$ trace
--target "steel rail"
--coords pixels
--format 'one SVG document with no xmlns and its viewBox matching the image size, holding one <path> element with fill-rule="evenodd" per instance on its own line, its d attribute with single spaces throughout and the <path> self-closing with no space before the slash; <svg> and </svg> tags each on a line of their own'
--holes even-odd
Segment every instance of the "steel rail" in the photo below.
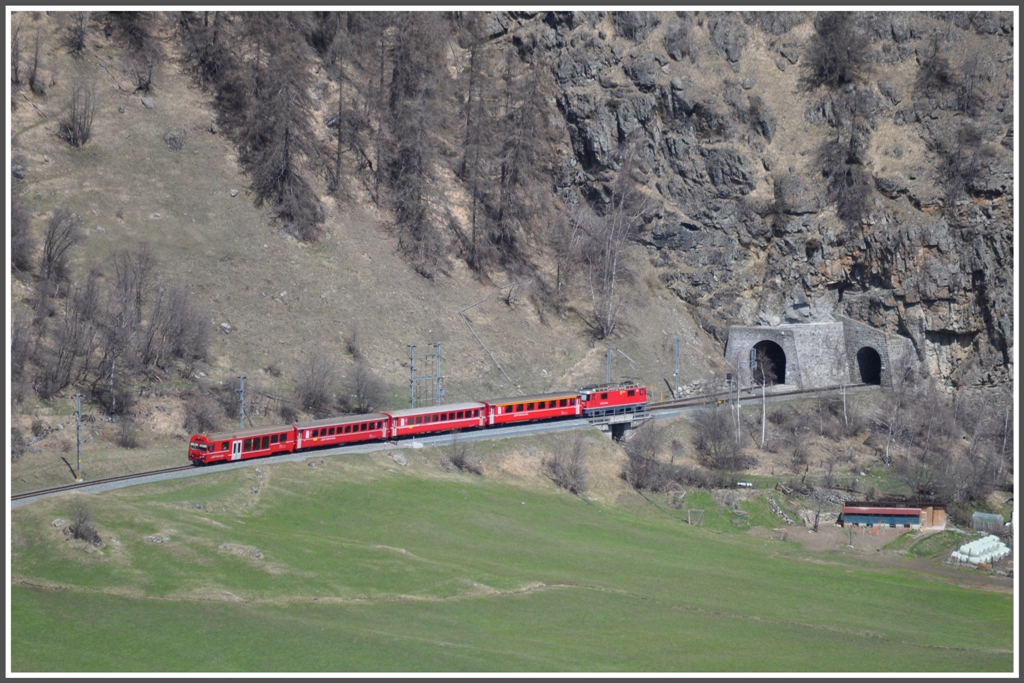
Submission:
<svg viewBox="0 0 1024 683">
<path fill-rule="evenodd" d="M 11 502 L 71 491 L 82 488 L 127 481 L 189 470 L 196 470 L 197 466 L 189 464 L 165 469 L 121 475 L 94 480 L 76 482 L 65 485 L 11 495 Z M 648 403 L 645 413 L 633 414 L 638 416 L 684 408 L 705 406 L 711 401 L 727 401 L 730 395 L 727 391 L 705 394 L 678 399 Z M 806 389 L 766 394 L 765 399 L 777 399 L 818 393 L 824 391 L 842 390 L 841 386 L 816 389 Z M 740 397 L 741 404 L 760 401 L 762 396 L 748 394 Z M 528 428 L 532 423 L 507 425 L 504 429 Z M 845 387 L 849 390 L 858 389 L 873 385 L 861 384 L 850 384 Z M 267 461 L 272 461 L 275 456 L 267 456 Z M 209 471 L 218 471 L 215 466 Z"/>
</svg>

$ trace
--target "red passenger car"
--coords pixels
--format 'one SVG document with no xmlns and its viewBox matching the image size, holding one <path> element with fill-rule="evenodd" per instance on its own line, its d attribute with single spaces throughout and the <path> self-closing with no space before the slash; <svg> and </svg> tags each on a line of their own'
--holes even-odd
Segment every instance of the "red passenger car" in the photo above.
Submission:
<svg viewBox="0 0 1024 683">
<path fill-rule="evenodd" d="M 494 400 L 486 402 L 488 406 L 487 425 L 501 425 L 528 421 L 576 416 L 581 415 L 581 404 L 577 392 L 554 393 Z"/>
<path fill-rule="evenodd" d="M 582 388 L 579 392 L 582 404 L 582 414 L 587 417 L 599 417 L 641 412 L 645 410 L 647 398 L 646 393 L 646 388 L 638 385 L 634 382 L 623 382 L 615 384 L 595 385 Z"/>
<path fill-rule="evenodd" d="M 389 438 L 398 438 L 466 429 L 479 428 L 485 426 L 486 404 L 477 402 L 464 403 L 408 409 L 386 413 L 390 420 Z"/>
<path fill-rule="evenodd" d="M 188 452 L 189 460 L 194 464 L 206 464 L 223 461 L 233 461 L 261 457 L 294 451 L 296 447 L 297 432 L 293 426 L 280 425 L 274 426 L 232 430 L 205 435 L 199 434 L 191 436 Z"/>
<path fill-rule="evenodd" d="M 388 416 L 381 413 L 371 414 L 328 418 L 295 424 L 298 431 L 296 449 L 304 449 L 385 439 L 387 431 Z"/>
</svg>

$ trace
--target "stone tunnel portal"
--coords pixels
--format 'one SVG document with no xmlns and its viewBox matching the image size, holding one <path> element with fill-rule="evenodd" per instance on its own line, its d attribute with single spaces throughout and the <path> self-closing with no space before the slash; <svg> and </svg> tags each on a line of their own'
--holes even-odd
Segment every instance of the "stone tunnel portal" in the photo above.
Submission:
<svg viewBox="0 0 1024 683">
<path fill-rule="evenodd" d="M 860 377 L 860 381 L 865 384 L 881 385 L 881 369 L 882 365 L 879 353 L 871 347 L 865 346 L 858 350 L 856 356 Z"/>
<path fill-rule="evenodd" d="M 769 340 L 762 340 L 753 346 L 756 358 L 762 358 L 766 360 L 764 369 L 770 371 L 765 373 L 768 385 L 777 384 L 785 384 L 786 372 L 786 354 L 779 344 Z M 758 385 L 762 384 L 762 368 L 759 363 L 752 371 L 754 383 Z"/>
</svg>

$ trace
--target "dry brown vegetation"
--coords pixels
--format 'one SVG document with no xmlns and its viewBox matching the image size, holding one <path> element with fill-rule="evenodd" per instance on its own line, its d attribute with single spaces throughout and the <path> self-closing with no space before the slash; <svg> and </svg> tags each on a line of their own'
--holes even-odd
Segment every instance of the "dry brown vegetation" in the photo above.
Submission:
<svg viewBox="0 0 1024 683">
<path fill-rule="evenodd" d="M 626 144 L 612 154 L 622 170 L 603 177 L 601 196 L 552 195 L 546 184 L 573 153 L 564 130 L 553 129 L 557 102 L 548 65 L 519 58 L 530 46 L 485 40 L 473 20 L 419 24 L 408 17 L 319 13 L 254 27 L 216 11 L 159 15 L 92 13 L 17 14 L 12 21 L 14 78 L 30 87 L 13 90 L 12 139 L 28 173 L 12 185 L 12 345 L 13 428 L 27 435 L 34 420 L 67 428 L 74 393 L 84 393 L 89 422 L 83 449 L 91 476 L 145 464 L 182 463 L 188 433 L 238 421 L 237 377 L 247 375 L 248 416 L 264 424 L 335 411 L 405 406 L 409 344 L 443 341 L 446 397 L 452 401 L 571 388 L 604 379 L 604 347 L 614 347 L 614 377 L 638 377 L 656 397 L 672 370 L 674 337 L 685 342 L 681 384 L 725 376 L 713 320 L 682 302 L 659 278 L 648 249 L 629 240 L 649 218 L 644 159 L 630 161 Z M 826 474 L 825 453 L 830 440 L 857 447 L 857 459 L 840 464 L 844 478 L 875 456 L 863 442 L 868 423 L 886 423 L 885 441 L 907 455 L 935 470 L 936 429 L 899 422 L 900 409 L 840 421 L 834 401 L 803 421 L 781 414 L 759 453 L 750 437 L 762 425 L 747 408 L 741 432 L 676 435 L 679 447 L 644 448 L 637 462 L 681 485 L 714 485 L 706 466 L 752 473 Z M 686 17 L 662 27 L 654 16 L 626 14 L 607 19 L 624 46 L 658 35 L 679 57 L 692 56 Z M 67 475 L 56 438 L 45 436 L 18 448 L 18 489 L 54 483 Z M 985 152 L 968 127 L 938 144 L 952 184 L 968 185 Z M 999 463 L 975 450 L 958 457 L 956 491 L 969 491 L 986 476 L 1005 475 L 1005 445 Z M 725 139 L 740 121 L 709 104 L 697 106 L 685 122 L 701 135 Z M 836 132 L 822 158 L 844 180 L 856 124 Z M 971 108 L 971 64 L 956 67 L 965 113 Z M 979 412 L 988 435 L 975 441 L 996 447 L 995 431 L 995 413 Z M 780 128 L 780 145 L 797 150 L 798 126 Z M 630 77 L 645 83 L 653 63 L 629 62 Z M 111 446 L 139 442 L 146 447 L 129 455 Z M 563 479 L 582 491 L 579 467 Z M 591 462 L 587 488 L 600 476 Z M 841 103 L 856 119 L 857 102 Z M 314 364 L 321 354 L 336 365 Z"/>
</svg>

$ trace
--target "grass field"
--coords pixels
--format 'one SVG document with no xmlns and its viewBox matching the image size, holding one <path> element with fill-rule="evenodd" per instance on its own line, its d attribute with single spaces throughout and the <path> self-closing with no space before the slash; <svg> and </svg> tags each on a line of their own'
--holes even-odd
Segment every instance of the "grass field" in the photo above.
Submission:
<svg viewBox="0 0 1024 683">
<path fill-rule="evenodd" d="M 958 672 L 1013 670 L 1013 599 L 1009 594 L 965 589 L 900 568 L 870 569 L 832 557 L 813 559 L 797 544 L 759 538 L 731 520 L 740 515 L 754 526 L 773 523 L 762 498 L 744 500 L 737 515 L 707 494 L 691 494 L 690 506 L 706 508 L 705 527 L 686 526 L 684 510 L 587 502 L 548 488 L 440 471 L 434 455 L 421 452 L 403 469 L 373 454 L 294 464 L 280 463 L 86 497 L 105 545 L 93 549 L 67 540 L 50 522 L 69 513 L 70 497 L 47 499 L 12 511 L 11 665 L 13 672 L 203 671 L 341 672 L 506 671 L 685 672 L 874 671 Z"/>
</svg>

